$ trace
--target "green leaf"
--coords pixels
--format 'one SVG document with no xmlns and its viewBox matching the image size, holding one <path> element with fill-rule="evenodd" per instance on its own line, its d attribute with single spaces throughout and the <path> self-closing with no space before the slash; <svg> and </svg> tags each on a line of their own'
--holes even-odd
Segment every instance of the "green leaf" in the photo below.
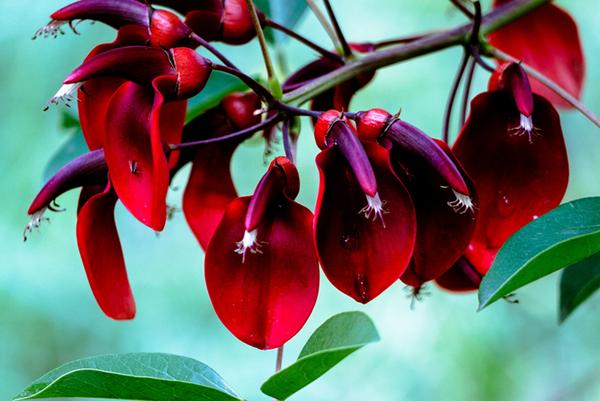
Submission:
<svg viewBox="0 0 600 401">
<path fill-rule="evenodd" d="M 256 0 L 256 6 L 270 18 L 280 24 L 292 29 L 297 25 L 306 11 L 308 6 L 305 0 Z M 271 43 L 280 45 L 290 38 L 288 35 L 274 29 L 267 29 L 265 32 L 266 39 Z"/>
<path fill-rule="evenodd" d="M 479 291 L 479 305 L 480 310 L 516 290 L 536 280 L 587 258 L 600 251 L 600 197 L 582 199 L 562 205 L 528 224 L 508 239 L 497 255 L 488 273 L 484 276 Z"/>
<path fill-rule="evenodd" d="M 279 400 L 286 399 L 324 374 L 349 355 L 365 345 L 379 340 L 379 336 L 373 323 L 367 315 L 361 312 L 347 312 L 336 315 L 329 319 L 314 332 L 302 350 L 296 362 L 272 376 L 261 387 L 262 392 Z"/>
<path fill-rule="evenodd" d="M 186 116 L 186 123 L 190 121 L 207 110 L 218 105 L 223 97 L 233 92 L 246 90 L 247 86 L 234 76 L 220 72 L 215 71 L 211 75 L 210 79 L 205 87 L 199 94 L 188 101 L 188 108 Z"/>
<path fill-rule="evenodd" d="M 80 127 L 80 124 L 78 118 L 69 112 L 65 111 L 61 112 L 61 117 L 60 126 L 63 128 L 67 130 Z"/>
<path fill-rule="evenodd" d="M 600 252 L 563 270 L 560 281 L 560 302 L 559 319 L 561 323 L 580 305 L 600 288 Z"/>
<path fill-rule="evenodd" d="M 80 129 L 76 129 L 56 152 L 52 156 L 44 169 L 43 176 L 44 182 L 47 182 L 59 169 L 72 160 L 88 151 L 87 145 L 84 139 L 82 131 Z M 75 124 L 79 125 L 78 121 L 75 119 Z"/>
<path fill-rule="evenodd" d="M 167 354 L 149 353 L 134 353 L 130 354 L 108 355 L 89 358 L 68 363 L 48 373 L 37 380 L 12 400 L 15 401 L 44 398 L 73 397 L 163 401 L 231 401 L 240 399 L 223 381 L 221 377 L 205 364 L 189 358 Z"/>
</svg>

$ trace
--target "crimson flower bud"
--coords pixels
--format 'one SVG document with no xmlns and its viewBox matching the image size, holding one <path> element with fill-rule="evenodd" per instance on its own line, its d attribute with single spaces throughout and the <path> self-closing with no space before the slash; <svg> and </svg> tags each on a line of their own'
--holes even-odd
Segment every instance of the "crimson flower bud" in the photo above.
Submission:
<svg viewBox="0 0 600 401">
<path fill-rule="evenodd" d="M 243 44 L 254 38 L 256 34 L 246 0 L 209 0 L 196 9 L 187 12 L 185 22 L 193 31 L 208 41 L 215 40 L 230 44 Z"/>
</svg>

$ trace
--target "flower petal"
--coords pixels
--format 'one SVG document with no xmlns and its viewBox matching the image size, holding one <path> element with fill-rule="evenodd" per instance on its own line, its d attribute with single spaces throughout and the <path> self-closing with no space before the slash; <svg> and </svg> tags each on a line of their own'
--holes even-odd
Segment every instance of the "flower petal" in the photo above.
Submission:
<svg viewBox="0 0 600 401">
<path fill-rule="evenodd" d="M 134 319 L 136 308 L 128 279 L 124 260 L 114 218 L 114 210 L 117 199 L 109 184 L 104 190 L 98 187 L 84 187 L 82 191 L 82 200 L 77 221 L 77 240 L 80 253 L 89 283 L 99 306 L 108 317 L 118 320 Z"/>
<path fill-rule="evenodd" d="M 78 108 L 80 123 L 86 142 L 91 150 L 102 148 L 104 143 L 105 124 L 105 118 L 109 101 L 114 93 L 124 81 L 123 79 L 111 77 L 88 80 L 78 92 Z M 118 47 L 144 44 L 149 38 L 147 29 L 141 26 L 129 25 L 120 29 L 114 42 L 99 45 L 94 48 L 87 57 L 86 61 L 99 54 Z"/>
<path fill-rule="evenodd" d="M 284 199 L 271 218 L 266 219 L 256 232 L 260 250 L 255 253 L 248 252 L 244 257 L 236 252 L 236 242 L 243 238 L 245 230 L 244 222 L 251 197 L 235 199 L 229 206 L 211 241 L 206 254 L 205 269 L 207 288 L 216 313 L 227 328 L 240 340 L 259 349 L 271 349 L 281 346 L 295 335 L 302 327 L 308 318 L 315 304 L 318 292 L 319 275 L 317 258 L 312 250 L 312 215 L 309 210 L 293 201 Z"/>
<path fill-rule="evenodd" d="M 110 176 L 116 191 L 124 205 L 138 220 L 157 231 L 163 230 L 166 219 L 166 197 L 169 181 L 169 171 L 166 157 L 156 133 L 156 112 L 153 113 L 155 102 L 155 91 L 127 81 L 119 88 L 110 101 L 107 112 L 105 154 Z"/>
<path fill-rule="evenodd" d="M 490 35 L 490 43 L 541 72 L 566 90 L 576 98 L 580 98 L 582 90 L 585 71 L 585 62 L 577 26 L 572 17 L 566 12 L 554 4 L 547 4 L 540 7 L 523 17 L 498 30 Z M 561 107 L 572 107 L 568 103 L 533 78 L 531 82 L 533 91 L 545 97 L 554 104 Z M 507 0 L 495 0 L 495 6 L 503 5 Z"/>
<path fill-rule="evenodd" d="M 475 233 L 466 255 L 480 273 L 486 274 L 498 250 L 511 235 L 527 223 L 557 206 L 563 197 L 568 183 L 569 171 L 567 155 L 558 114 L 550 103 L 539 95 L 534 95 L 533 125 L 536 130 L 528 134 L 512 128 L 519 127 L 519 113 L 509 92 L 503 90 L 479 94 L 471 103 L 471 113 L 467 122 L 453 147 L 454 153 L 475 184 L 479 198 L 479 214 Z"/>
<path fill-rule="evenodd" d="M 383 221 L 371 221 L 360 213 L 367 202 L 365 195 L 355 178 L 350 166 L 338 148 L 332 147 L 321 152 L 316 160 L 320 173 L 320 184 L 315 216 L 315 236 L 316 246 L 322 268 L 328 278 L 336 288 L 360 302 L 366 303 L 373 299 L 395 282 L 406 269 L 412 255 L 416 232 L 416 225 L 414 208 L 407 190 L 389 168 L 387 153 L 382 147 L 372 143 L 364 143 L 364 148 L 371 162 L 378 184 L 378 192 L 384 203 Z"/>
<path fill-rule="evenodd" d="M 475 189 L 471 181 L 462 170 L 447 147 L 442 148 L 460 172 L 467 185 L 470 196 L 460 194 L 449 188 L 438 172 L 438 166 L 430 164 L 430 160 L 421 153 L 394 145 L 390 150 L 390 161 L 395 172 L 406 186 L 414 203 L 417 221 L 417 236 L 413 255 L 410 265 L 401 278 L 404 283 L 418 288 L 424 283 L 438 277 L 450 268 L 459 258 L 468 246 L 475 228 L 477 199 L 473 200 Z"/>
</svg>

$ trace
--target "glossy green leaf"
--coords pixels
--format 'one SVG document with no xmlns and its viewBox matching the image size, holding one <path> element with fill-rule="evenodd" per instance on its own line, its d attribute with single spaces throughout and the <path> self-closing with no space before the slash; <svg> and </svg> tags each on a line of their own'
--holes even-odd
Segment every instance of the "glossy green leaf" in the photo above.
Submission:
<svg viewBox="0 0 600 401">
<path fill-rule="evenodd" d="M 302 350 L 296 362 L 272 376 L 262 385 L 261 390 L 266 394 L 280 400 L 286 399 L 321 376 L 349 355 L 365 345 L 379 340 L 379 336 L 373 323 L 367 315 L 361 312 L 347 312 L 336 315 L 329 319 L 314 332 Z"/>
<path fill-rule="evenodd" d="M 199 94 L 188 101 L 188 108 L 186 116 L 186 122 L 190 121 L 207 110 L 218 105 L 223 97 L 233 92 L 246 90 L 248 88 L 239 79 L 231 75 L 215 71 L 212 74 L 204 89 Z"/>
<path fill-rule="evenodd" d="M 108 355 L 84 359 L 68 363 L 48 373 L 37 380 L 12 400 L 14 401 L 45 398 L 99 398 L 133 400 L 172 401 L 176 400 L 197 401 L 232 401 L 241 399 L 224 382 L 222 378 L 208 366 L 193 359 L 174 355 L 153 353 L 134 353 L 130 354 Z"/>
<path fill-rule="evenodd" d="M 559 319 L 562 322 L 580 305 L 597 291 L 600 287 L 600 252 L 563 270 L 560 281 L 560 300 Z"/>
<path fill-rule="evenodd" d="M 305 0 L 256 0 L 256 6 L 270 18 L 280 24 L 292 29 L 297 25 L 306 11 L 308 6 Z M 268 29 L 265 32 L 267 40 L 272 43 L 283 44 L 290 37 L 279 31 Z"/>
<path fill-rule="evenodd" d="M 528 224 L 508 239 L 497 255 L 488 273 L 484 276 L 479 291 L 479 308 L 481 309 L 531 282 L 585 259 L 600 251 L 600 197 L 581 199 L 562 205 Z"/>
<path fill-rule="evenodd" d="M 59 169 L 72 160 L 88 151 L 87 145 L 80 129 L 72 129 L 74 132 L 70 134 L 67 140 L 63 144 L 52 156 L 48 162 L 44 170 L 43 175 L 44 182 L 47 182 Z M 78 121 L 75 121 L 78 127 Z"/>
</svg>

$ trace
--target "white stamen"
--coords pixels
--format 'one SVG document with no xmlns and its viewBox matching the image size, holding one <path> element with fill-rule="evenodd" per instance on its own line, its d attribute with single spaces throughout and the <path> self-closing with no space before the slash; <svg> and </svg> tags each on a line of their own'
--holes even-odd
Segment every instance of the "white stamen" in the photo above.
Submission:
<svg viewBox="0 0 600 401">
<path fill-rule="evenodd" d="M 382 201 L 378 193 L 377 193 L 372 197 L 366 194 L 367 205 L 360 210 L 358 214 L 363 214 L 365 218 L 375 221 L 380 218 L 383 226 L 385 229 L 385 222 L 382 215 L 390 213 L 384 208 L 388 201 Z"/>
<path fill-rule="evenodd" d="M 27 235 L 33 231 L 33 229 L 38 229 L 43 221 L 50 221 L 48 217 L 44 217 L 44 214 L 47 209 L 48 208 L 44 207 L 30 216 L 30 221 L 26 226 L 23 235 L 24 241 L 28 240 L 27 239 Z"/>
<path fill-rule="evenodd" d="M 520 122 L 519 126 L 515 127 L 509 129 L 510 134 L 516 136 L 521 136 L 527 134 L 529 143 L 533 143 L 533 136 L 537 136 L 541 135 L 541 129 L 534 126 L 531 116 L 526 116 L 520 113 Z"/>
<path fill-rule="evenodd" d="M 69 102 L 73 100 L 74 96 L 73 94 L 84 84 L 82 83 L 74 83 L 70 84 L 66 84 L 62 85 L 55 95 L 50 99 L 46 106 L 45 110 L 47 110 L 50 106 L 52 104 L 58 105 L 61 101 L 68 107 L 70 107 Z"/>
<path fill-rule="evenodd" d="M 474 202 L 473 204 L 472 198 L 467 195 L 463 194 L 452 189 L 455 199 L 452 201 L 447 202 L 447 205 L 451 207 L 456 213 L 463 214 L 467 213 L 469 211 L 473 212 L 475 207 Z"/>
<path fill-rule="evenodd" d="M 37 30 L 34 34 L 33 39 L 40 37 L 46 38 L 50 36 L 56 38 L 59 34 L 64 36 L 64 31 L 60 28 L 69 21 L 51 20 L 48 24 L 41 28 Z"/>
<path fill-rule="evenodd" d="M 235 252 L 242 255 L 242 263 L 246 262 L 245 261 L 246 252 L 249 251 L 253 254 L 263 254 L 261 248 L 264 242 L 257 242 L 257 231 L 256 229 L 249 232 L 245 230 L 242 240 L 236 243 L 237 247 Z"/>
</svg>

